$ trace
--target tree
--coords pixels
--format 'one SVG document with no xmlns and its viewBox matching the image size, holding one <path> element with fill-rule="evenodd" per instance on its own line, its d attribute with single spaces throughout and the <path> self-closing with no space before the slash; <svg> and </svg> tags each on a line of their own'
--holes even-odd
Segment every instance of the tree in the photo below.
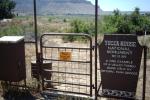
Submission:
<svg viewBox="0 0 150 100">
<path fill-rule="evenodd" d="M 114 15 L 117 16 L 121 15 L 120 11 L 118 10 L 120 9 L 117 9 L 113 11 Z"/>
<path fill-rule="evenodd" d="M 6 18 L 11 18 L 15 15 L 12 13 L 12 11 L 15 7 L 16 3 L 14 1 L 8 0 L 0 0 L 0 20 Z"/>
<path fill-rule="evenodd" d="M 117 33 L 124 34 L 131 34 L 144 35 L 146 31 L 148 35 L 149 33 L 150 35 L 150 14 L 148 13 L 144 14 L 140 14 L 140 8 L 136 7 L 132 13 L 130 14 L 121 14 L 119 10 L 118 9 L 114 10 L 113 15 L 108 15 L 104 16 L 103 21 L 103 23 L 101 25 L 101 32 L 104 33 L 115 33 L 119 34 Z"/>
<path fill-rule="evenodd" d="M 140 13 L 140 8 L 136 7 L 135 8 L 133 13 L 137 14 L 138 16 Z"/>
<path fill-rule="evenodd" d="M 131 21 L 132 21 L 134 25 L 139 26 L 140 22 L 141 15 L 140 14 L 140 10 L 137 6 L 131 15 Z"/>
</svg>

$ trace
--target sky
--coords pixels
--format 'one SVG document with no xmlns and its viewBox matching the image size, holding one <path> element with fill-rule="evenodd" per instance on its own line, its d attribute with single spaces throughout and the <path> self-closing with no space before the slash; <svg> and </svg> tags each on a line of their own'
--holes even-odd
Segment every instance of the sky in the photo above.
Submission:
<svg viewBox="0 0 150 100">
<path fill-rule="evenodd" d="M 105 11 L 113 11 L 115 9 L 119 9 L 121 11 L 132 11 L 136 8 L 134 7 L 139 7 L 140 9 L 140 11 L 150 11 L 150 5 L 149 7 L 150 3 L 150 0 L 98 0 L 100 8 Z M 87 0 L 90 1 L 94 4 L 95 4 L 95 0 Z"/>
</svg>

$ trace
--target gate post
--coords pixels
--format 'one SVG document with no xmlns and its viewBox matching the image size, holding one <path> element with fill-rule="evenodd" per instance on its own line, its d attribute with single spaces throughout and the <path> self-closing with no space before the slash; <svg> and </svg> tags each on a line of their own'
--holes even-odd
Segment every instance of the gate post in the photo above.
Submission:
<svg viewBox="0 0 150 100">
<path fill-rule="evenodd" d="M 41 89 L 41 83 L 40 85 L 41 81 L 41 64 L 42 66 L 41 61 L 41 53 L 38 53 L 36 62 L 37 64 L 38 69 L 37 67 L 38 71 L 38 91 L 42 90 Z"/>
<path fill-rule="evenodd" d="M 145 96 L 146 86 L 146 75 L 147 61 L 147 46 L 143 46 L 144 52 L 144 62 L 143 75 L 143 89 L 142 100 L 145 100 Z"/>
<path fill-rule="evenodd" d="M 98 0 L 95 0 L 95 100 L 97 100 L 98 93 L 97 88 L 97 40 L 98 26 Z"/>
</svg>

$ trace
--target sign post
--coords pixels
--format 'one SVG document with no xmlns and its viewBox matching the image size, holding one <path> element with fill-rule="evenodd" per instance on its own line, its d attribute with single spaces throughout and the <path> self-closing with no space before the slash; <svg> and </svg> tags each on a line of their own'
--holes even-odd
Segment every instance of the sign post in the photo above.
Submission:
<svg viewBox="0 0 150 100">
<path fill-rule="evenodd" d="M 98 0 L 95 0 L 95 100 L 97 100 L 98 93 L 97 92 L 97 54 L 98 56 L 97 51 L 97 42 L 98 28 Z"/>
<path fill-rule="evenodd" d="M 100 62 L 101 76 L 102 90 L 102 94 L 103 96 L 114 97 L 120 98 L 131 99 L 135 97 L 138 79 L 141 61 L 142 51 L 143 50 L 142 46 L 138 43 L 137 36 L 131 35 L 105 35 L 102 43 L 100 46 L 99 52 L 100 56 Z"/>
<path fill-rule="evenodd" d="M 143 67 L 144 65 L 143 72 L 143 90 L 142 93 L 143 91 L 142 96 L 142 100 L 145 100 L 145 96 L 146 86 L 146 76 L 147 62 L 147 46 L 142 47 L 144 48 L 144 63 Z"/>
</svg>

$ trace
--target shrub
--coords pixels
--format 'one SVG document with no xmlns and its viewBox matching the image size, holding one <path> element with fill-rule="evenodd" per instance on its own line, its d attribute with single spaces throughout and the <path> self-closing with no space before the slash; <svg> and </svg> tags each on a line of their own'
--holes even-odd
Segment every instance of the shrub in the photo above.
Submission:
<svg viewBox="0 0 150 100">
<path fill-rule="evenodd" d="M 72 20 L 71 23 L 71 30 L 68 32 L 75 33 L 83 33 L 91 35 L 94 33 L 94 24 L 92 22 L 88 22 L 78 19 L 74 19 L 76 20 Z M 85 39 L 84 38 L 73 36 L 67 36 L 63 37 L 63 39 L 64 41 L 68 41 L 72 42 L 77 40 L 81 41 Z"/>
</svg>

